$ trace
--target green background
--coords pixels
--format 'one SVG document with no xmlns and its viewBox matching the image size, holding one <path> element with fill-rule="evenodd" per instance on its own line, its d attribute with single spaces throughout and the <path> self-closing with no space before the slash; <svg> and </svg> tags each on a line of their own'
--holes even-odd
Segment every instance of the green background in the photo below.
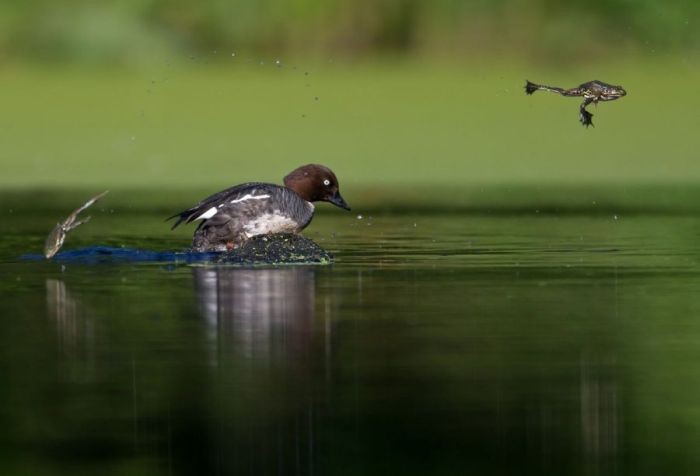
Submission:
<svg viewBox="0 0 700 476">
<path fill-rule="evenodd" d="M 695 89 L 700 79 L 698 5 L 694 2 L 511 2 L 326 1 L 266 2 L 107 2 L 97 6 L 89 2 L 4 2 L 0 9 L 0 138 L 1 184 L 6 187 L 35 188 L 156 187 L 211 189 L 250 180 L 277 181 L 293 167 L 313 161 L 333 167 L 345 188 L 376 188 L 411 185 L 574 184 L 658 184 L 693 183 L 699 178 L 697 122 L 700 99 Z M 577 122 L 579 100 L 541 92 L 527 98 L 522 89 L 525 79 L 569 88 L 594 78 L 626 87 L 628 97 L 593 108 L 595 128 L 586 129 Z"/>
</svg>

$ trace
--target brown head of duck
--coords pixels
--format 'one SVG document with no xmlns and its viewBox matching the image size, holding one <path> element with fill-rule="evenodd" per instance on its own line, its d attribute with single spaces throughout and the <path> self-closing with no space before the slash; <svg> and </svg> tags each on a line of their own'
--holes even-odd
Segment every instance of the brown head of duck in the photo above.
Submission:
<svg viewBox="0 0 700 476">
<path fill-rule="evenodd" d="M 293 191 L 306 201 L 310 202 L 323 201 L 328 202 L 346 210 L 350 210 L 350 206 L 344 200 L 339 191 L 339 184 L 336 176 L 329 168 L 322 165 L 314 164 L 308 164 L 294 170 L 284 177 L 284 183 L 286 187 Z"/>
</svg>

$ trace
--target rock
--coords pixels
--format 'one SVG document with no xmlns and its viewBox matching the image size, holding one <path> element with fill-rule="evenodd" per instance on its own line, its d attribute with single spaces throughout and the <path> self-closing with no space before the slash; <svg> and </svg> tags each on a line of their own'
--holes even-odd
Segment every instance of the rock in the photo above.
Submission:
<svg viewBox="0 0 700 476">
<path fill-rule="evenodd" d="M 281 234 L 259 235 L 252 238 L 240 247 L 227 252 L 220 253 L 213 261 L 217 263 L 249 265 L 309 264 L 329 264 L 333 262 L 333 257 L 312 240 L 299 234 Z"/>
</svg>

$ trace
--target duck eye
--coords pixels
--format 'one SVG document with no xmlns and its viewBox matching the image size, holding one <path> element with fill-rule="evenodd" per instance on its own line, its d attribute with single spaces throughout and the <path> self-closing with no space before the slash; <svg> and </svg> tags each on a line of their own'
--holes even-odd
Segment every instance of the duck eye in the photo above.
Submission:
<svg viewBox="0 0 700 476">
<path fill-rule="evenodd" d="M 330 184 L 330 180 L 326 179 L 323 181 L 324 185 L 329 186 Z"/>
</svg>

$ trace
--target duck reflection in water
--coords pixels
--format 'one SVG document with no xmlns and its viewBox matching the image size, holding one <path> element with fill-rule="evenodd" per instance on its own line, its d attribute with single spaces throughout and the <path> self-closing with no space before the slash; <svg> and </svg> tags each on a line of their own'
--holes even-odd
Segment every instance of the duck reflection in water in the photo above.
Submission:
<svg viewBox="0 0 700 476">
<path fill-rule="evenodd" d="M 330 312 L 322 312 L 326 325 L 316 322 L 315 268 L 235 269 L 223 268 L 193 268 L 195 287 L 200 311 L 205 320 L 216 378 L 215 391 L 219 398 L 217 433 L 211 436 L 220 467 L 233 474 L 259 474 L 284 472 L 293 466 L 303 474 L 313 474 L 319 465 L 315 449 L 319 446 L 317 426 L 323 414 L 318 407 L 318 400 L 324 400 L 313 383 L 316 379 L 314 361 L 319 355 L 328 354 L 330 343 Z"/>
<path fill-rule="evenodd" d="M 301 360 L 308 353 L 314 325 L 315 297 L 315 270 L 307 268 L 268 269 L 194 268 L 196 290 L 200 309 L 206 320 L 210 337 L 215 344 L 220 358 L 233 351 L 231 357 L 240 356 L 253 360 L 268 361 L 278 358 Z"/>
</svg>

